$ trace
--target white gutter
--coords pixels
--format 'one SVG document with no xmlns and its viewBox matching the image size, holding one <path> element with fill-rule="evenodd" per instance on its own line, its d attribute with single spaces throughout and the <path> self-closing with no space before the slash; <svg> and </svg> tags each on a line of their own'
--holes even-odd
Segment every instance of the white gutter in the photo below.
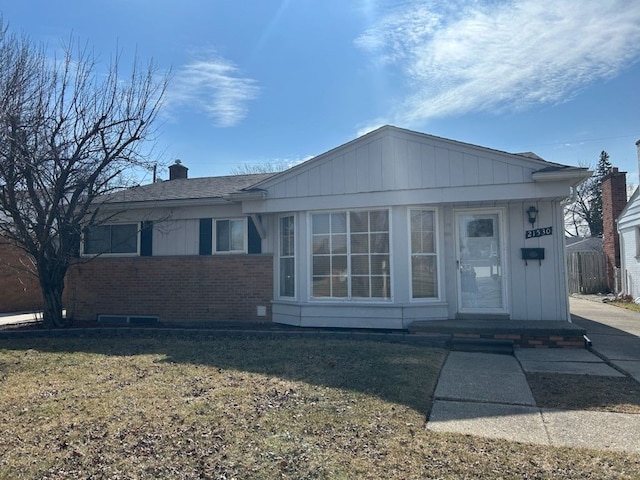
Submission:
<svg viewBox="0 0 640 480">
<path fill-rule="evenodd" d="M 532 178 L 534 181 L 545 182 L 568 181 L 572 181 L 572 187 L 575 187 L 592 176 L 593 172 L 582 169 L 570 169 L 568 170 L 536 171 L 532 173 Z"/>
</svg>

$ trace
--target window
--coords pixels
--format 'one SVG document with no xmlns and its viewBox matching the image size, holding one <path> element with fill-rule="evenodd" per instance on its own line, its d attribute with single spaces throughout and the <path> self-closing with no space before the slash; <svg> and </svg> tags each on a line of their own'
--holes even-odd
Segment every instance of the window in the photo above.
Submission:
<svg viewBox="0 0 640 480">
<path fill-rule="evenodd" d="M 387 210 L 374 210 L 316 214 L 312 214 L 312 296 L 317 298 L 386 299 L 390 297 L 389 215 Z"/>
<path fill-rule="evenodd" d="M 411 272 L 412 294 L 412 298 L 437 298 L 438 294 L 437 275 L 437 257 L 435 235 L 435 212 L 430 210 L 410 210 L 411 246 Z"/>
<path fill-rule="evenodd" d="M 293 216 L 288 216 L 280 218 L 280 275 L 279 288 L 281 297 L 295 297 L 295 225 Z"/>
<path fill-rule="evenodd" d="M 138 254 L 138 224 L 113 224 L 111 225 L 104 225 L 94 226 L 90 228 L 85 232 L 83 253 L 91 255 L 104 254 Z"/>
<path fill-rule="evenodd" d="M 216 252 L 220 253 L 227 252 L 245 252 L 245 219 L 233 219 L 231 220 L 218 220 L 215 222 L 216 228 Z"/>
</svg>

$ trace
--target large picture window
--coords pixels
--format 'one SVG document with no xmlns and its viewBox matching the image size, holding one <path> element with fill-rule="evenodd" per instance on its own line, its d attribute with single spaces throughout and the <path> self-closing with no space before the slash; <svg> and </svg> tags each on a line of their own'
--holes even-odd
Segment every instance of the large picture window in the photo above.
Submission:
<svg viewBox="0 0 640 480">
<path fill-rule="evenodd" d="M 430 298 L 435 298 L 438 296 L 437 273 L 437 258 L 435 234 L 435 212 L 431 210 L 410 210 L 410 217 L 411 239 L 411 269 L 412 297 L 417 299 Z"/>
<path fill-rule="evenodd" d="M 216 236 L 216 253 L 241 253 L 245 252 L 245 219 L 228 219 L 226 220 L 216 220 L 215 224 Z"/>
<path fill-rule="evenodd" d="M 134 223 L 132 224 L 118 224 L 94 226 L 90 228 L 85 232 L 83 253 L 88 255 L 109 254 L 138 254 L 138 224 Z"/>
<path fill-rule="evenodd" d="M 389 214 L 387 210 L 375 210 L 371 211 L 354 211 L 316 214 L 312 214 L 312 297 L 319 298 L 379 299 L 387 299 L 391 297 L 389 239 Z"/>
<path fill-rule="evenodd" d="M 293 215 L 280 218 L 280 253 L 279 258 L 280 266 L 279 289 L 281 297 L 295 297 L 295 224 Z"/>
</svg>

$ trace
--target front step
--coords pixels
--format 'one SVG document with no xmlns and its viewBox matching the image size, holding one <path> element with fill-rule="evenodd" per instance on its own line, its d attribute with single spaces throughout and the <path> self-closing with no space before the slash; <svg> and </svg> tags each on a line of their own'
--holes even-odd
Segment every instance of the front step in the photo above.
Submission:
<svg viewBox="0 0 640 480">
<path fill-rule="evenodd" d="M 514 344 L 513 340 L 490 339 L 484 338 L 462 338 L 454 336 L 451 340 L 450 345 L 450 350 L 453 351 L 476 352 L 498 354 L 513 355 L 514 353 Z"/>
</svg>

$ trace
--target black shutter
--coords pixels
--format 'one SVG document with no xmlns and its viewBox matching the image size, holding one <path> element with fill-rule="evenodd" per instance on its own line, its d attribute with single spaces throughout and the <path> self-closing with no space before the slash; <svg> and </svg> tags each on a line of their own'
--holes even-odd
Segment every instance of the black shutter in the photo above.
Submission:
<svg viewBox="0 0 640 480">
<path fill-rule="evenodd" d="M 140 242 L 140 256 L 152 256 L 153 248 L 153 221 L 143 221 L 141 225 Z"/>
<path fill-rule="evenodd" d="M 199 255 L 212 255 L 212 218 L 205 218 L 200 220 L 199 233 Z"/>
<path fill-rule="evenodd" d="M 252 218 L 248 216 L 248 254 L 261 254 L 262 240 L 260 236 Z"/>
</svg>

